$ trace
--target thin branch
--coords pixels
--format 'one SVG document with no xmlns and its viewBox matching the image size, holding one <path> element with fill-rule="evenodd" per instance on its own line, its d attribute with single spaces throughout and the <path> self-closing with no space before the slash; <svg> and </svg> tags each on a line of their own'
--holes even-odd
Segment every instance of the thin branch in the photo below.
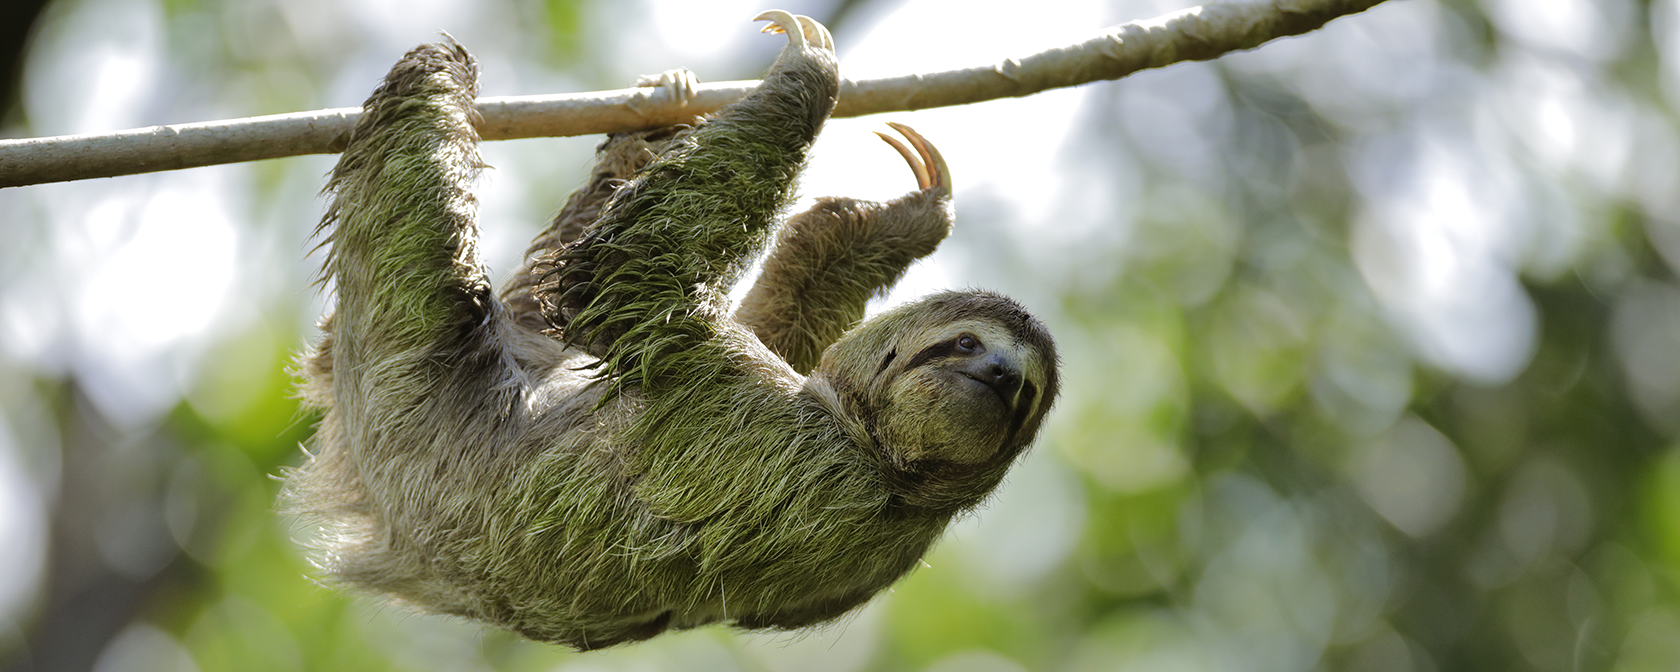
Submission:
<svg viewBox="0 0 1680 672">
<path fill-rule="evenodd" d="M 843 83 L 834 116 L 845 117 L 967 104 L 1123 77 L 1138 71 L 1185 61 L 1209 60 L 1230 52 L 1254 48 L 1273 39 L 1307 33 L 1338 17 L 1364 11 L 1387 0 L 1271 0 L 1267 2 L 1227 2 L 1200 6 L 1151 19 L 1113 26 L 1087 41 L 984 67 Z M 0 188 L 341 151 L 360 113 L 360 108 L 337 109 L 135 129 L 115 133 L 0 140 Z M 582 135 L 636 130 L 686 122 L 740 98 L 758 84 L 755 80 L 702 84 L 686 107 L 678 105 L 663 88 L 638 88 L 575 94 L 480 98 L 481 138 L 491 140 Z"/>
</svg>

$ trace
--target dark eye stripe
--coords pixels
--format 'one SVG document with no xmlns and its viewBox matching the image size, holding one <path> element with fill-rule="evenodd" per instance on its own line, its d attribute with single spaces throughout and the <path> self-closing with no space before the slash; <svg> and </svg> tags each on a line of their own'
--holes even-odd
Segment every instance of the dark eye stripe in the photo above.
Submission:
<svg viewBox="0 0 1680 672">
<path fill-rule="evenodd" d="M 920 351 L 911 358 L 905 366 L 905 370 L 914 369 L 921 365 L 933 360 L 951 355 L 957 349 L 955 338 L 935 344 Z"/>
</svg>

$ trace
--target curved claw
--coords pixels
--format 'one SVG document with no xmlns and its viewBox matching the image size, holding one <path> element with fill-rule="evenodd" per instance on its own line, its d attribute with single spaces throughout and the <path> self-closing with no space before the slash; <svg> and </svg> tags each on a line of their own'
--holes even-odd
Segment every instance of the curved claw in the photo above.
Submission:
<svg viewBox="0 0 1680 672">
<path fill-rule="evenodd" d="M 787 33 L 791 45 L 799 50 L 811 45 L 822 49 L 833 50 L 832 36 L 823 25 L 810 17 L 802 15 L 794 15 L 784 10 L 767 10 L 755 18 L 754 21 L 768 21 L 772 22 L 760 31 L 766 33 Z"/>
<path fill-rule="evenodd" d="M 808 38 L 814 37 L 821 48 L 831 51 L 834 49 L 834 43 L 831 35 L 827 28 L 812 18 L 802 15 L 797 17 Z"/>
<path fill-rule="evenodd" d="M 899 140 L 880 132 L 875 133 L 894 148 L 907 162 L 917 178 L 919 189 L 924 190 L 943 186 L 948 192 L 952 190 L 949 168 L 942 156 L 934 146 L 916 131 L 907 125 L 887 121 L 888 126 L 902 134 L 915 149 L 914 153 Z"/>
</svg>

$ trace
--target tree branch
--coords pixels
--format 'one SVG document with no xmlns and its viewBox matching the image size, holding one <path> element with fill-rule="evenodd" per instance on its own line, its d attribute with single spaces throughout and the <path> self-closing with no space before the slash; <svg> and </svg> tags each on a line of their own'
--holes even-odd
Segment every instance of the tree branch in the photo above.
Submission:
<svg viewBox="0 0 1680 672">
<path fill-rule="evenodd" d="M 1227 2 L 1200 6 L 1151 19 L 1117 25 L 1082 43 L 977 68 L 843 83 L 834 116 L 846 117 L 965 104 L 1120 78 L 1138 71 L 1185 61 L 1209 60 L 1230 52 L 1254 48 L 1273 39 L 1307 33 L 1338 17 L 1364 11 L 1386 0 L 1272 0 L 1265 2 Z M 360 107 L 143 128 L 112 133 L 0 140 L 0 188 L 341 151 L 360 113 Z M 738 99 L 757 85 L 756 80 L 702 84 L 687 106 L 679 106 L 663 88 L 638 88 L 575 94 L 481 98 L 479 133 L 486 140 L 565 136 L 631 131 L 686 122 Z"/>
</svg>

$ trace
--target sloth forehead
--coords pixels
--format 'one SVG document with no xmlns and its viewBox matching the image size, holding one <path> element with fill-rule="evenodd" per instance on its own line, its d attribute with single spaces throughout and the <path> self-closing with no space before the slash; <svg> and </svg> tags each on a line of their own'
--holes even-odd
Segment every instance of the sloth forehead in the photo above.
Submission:
<svg viewBox="0 0 1680 672">
<path fill-rule="evenodd" d="M 924 344 L 952 339 L 962 334 L 971 334 L 979 338 L 990 350 L 1002 347 L 1017 348 L 1017 340 L 1009 329 L 996 321 L 980 319 L 964 319 L 944 323 L 923 331 L 918 340 Z"/>
</svg>

